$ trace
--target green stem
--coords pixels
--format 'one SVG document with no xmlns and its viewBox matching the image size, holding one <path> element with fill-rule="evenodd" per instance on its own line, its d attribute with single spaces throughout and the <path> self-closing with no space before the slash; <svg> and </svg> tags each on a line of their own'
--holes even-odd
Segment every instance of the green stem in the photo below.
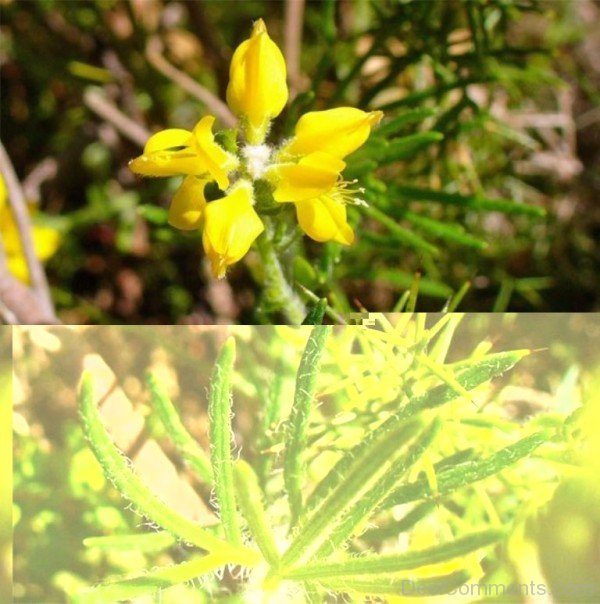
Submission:
<svg viewBox="0 0 600 604">
<path fill-rule="evenodd" d="M 264 298 L 268 308 L 282 312 L 291 324 L 301 325 L 306 315 L 305 306 L 287 281 L 280 259 L 272 242 L 269 238 L 269 227 L 257 240 L 257 246 L 263 264 L 264 278 Z"/>
</svg>

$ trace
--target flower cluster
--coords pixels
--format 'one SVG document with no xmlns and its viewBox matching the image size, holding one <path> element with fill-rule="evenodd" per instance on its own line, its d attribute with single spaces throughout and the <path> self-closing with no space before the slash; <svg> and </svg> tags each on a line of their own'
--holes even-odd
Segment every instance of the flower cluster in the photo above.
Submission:
<svg viewBox="0 0 600 604">
<path fill-rule="evenodd" d="M 24 283 L 28 284 L 30 280 L 29 270 L 16 224 L 9 206 L 7 202 L 8 194 L 4 180 L 0 175 L 0 239 L 3 243 L 9 270 L 12 275 Z M 33 247 L 36 255 L 40 261 L 44 262 L 54 255 L 61 242 L 61 235 L 55 228 L 34 224 L 32 230 Z"/>
<path fill-rule="evenodd" d="M 354 234 L 347 221 L 346 204 L 359 202 L 356 191 L 340 176 L 346 165 L 343 159 L 363 144 L 382 117 L 381 111 L 367 112 L 347 107 L 307 113 L 298 120 L 293 137 L 278 147 L 265 143 L 271 120 L 280 114 L 288 99 L 285 62 L 279 49 L 269 36 L 263 21 L 259 19 L 254 26 L 251 36 L 236 49 L 232 58 L 227 96 L 228 105 L 241 122 L 241 142 L 234 152 L 216 143 L 212 129 L 215 117 L 204 116 L 191 132 L 183 129 L 169 129 L 156 133 L 148 141 L 141 156 L 131 161 L 130 169 L 143 176 L 186 176 L 172 201 L 169 211 L 169 223 L 183 231 L 203 228 L 202 241 L 216 277 L 223 277 L 228 266 L 241 259 L 265 228 L 256 207 L 258 182 L 267 183 L 259 188 L 263 196 L 267 190 L 273 203 L 294 203 L 300 228 L 310 237 L 319 242 L 334 241 L 347 245 L 353 242 Z M 204 190 L 209 183 L 216 183 L 220 197 L 208 200 Z"/>
</svg>

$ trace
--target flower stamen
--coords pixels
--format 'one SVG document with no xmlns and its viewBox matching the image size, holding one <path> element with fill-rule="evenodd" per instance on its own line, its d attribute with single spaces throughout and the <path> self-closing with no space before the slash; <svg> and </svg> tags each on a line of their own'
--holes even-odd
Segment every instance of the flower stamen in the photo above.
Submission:
<svg viewBox="0 0 600 604">
<path fill-rule="evenodd" d="M 363 206 L 364 207 L 368 206 L 367 202 L 359 196 L 365 193 L 365 189 L 362 187 L 352 187 L 359 181 L 356 179 L 346 181 L 340 178 L 336 183 L 334 189 L 328 194 L 332 199 L 345 205 Z"/>
</svg>

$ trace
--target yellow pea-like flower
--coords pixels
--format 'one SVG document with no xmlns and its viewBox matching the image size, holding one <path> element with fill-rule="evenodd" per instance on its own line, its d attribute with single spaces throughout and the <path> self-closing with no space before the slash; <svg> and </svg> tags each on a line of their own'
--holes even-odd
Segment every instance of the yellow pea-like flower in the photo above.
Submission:
<svg viewBox="0 0 600 604">
<path fill-rule="evenodd" d="M 341 159 L 345 157 L 360 147 L 369 137 L 372 127 L 379 123 L 383 116 L 382 111 L 365 112 L 356 108 L 346 107 L 333 108 L 335 109 L 305 113 L 296 124 L 294 139 L 283 149 L 287 154 L 303 156 L 314 152 L 320 151 Z"/>
<path fill-rule="evenodd" d="M 265 141 L 271 120 L 280 114 L 288 99 L 285 62 L 281 51 L 269 36 L 264 21 L 255 21 L 251 36 L 236 48 L 230 66 L 230 81 L 227 88 L 227 103 L 240 121 L 240 131 L 229 132 L 220 139 L 228 150 L 220 147 L 211 131 L 216 118 L 204 116 L 192 130 L 170 129 L 154 134 L 146 143 L 143 154 L 130 162 L 132 171 L 145 176 L 186 176 L 170 205 L 168 219 L 170 224 L 182 230 L 202 229 L 203 246 L 211 262 L 213 274 L 219 278 L 224 276 L 228 266 L 241 259 L 265 228 L 258 213 L 273 213 L 273 202 L 294 204 L 299 225 L 308 236 L 319 242 L 335 241 L 344 245 L 353 244 L 354 233 L 347 220 L 347 205 L 364 203 L 358 195 L 362 190 L 343 180 L 342 173 L 346 166 L 344 158 L 363 145 L 384 114 L 379 111 L 366 112 L 349 106 L 307 113 L 299 119 L 292 138 L 278 146 Z M 207 201 L 204 194 L 205 186 L 214 181 L 225 195 L 215 201 Z"/>
<path fill-rule="evenodd" d="M 279 163 L 269 168 L 268 177 L 275 186 L 273 196 L 276 202 L 291 202 L 295 204 L 298 221 L 304 232 L 316 241 L 335 241 L 348 246 L 354 241 L 354 234 L 347 222 L 346 203 L 358 204 L 363 202 L 356 194 L 362 191 L 352 189 L 349 182 L 342 180 L 341 173 L 346 165 L 342 159 L 360 147 L 369 137 L 372 127 L 379 123 L 383 114 L 379 111 L 367 112 L 346 106 L 329 110 L 310 112 L 301 117 L 296 126 L 294 137 L 278 152 Z"/>
<path fill-rule="evenodd" d="M 239 45 L 233 55 L 230 68 L 230 79 L 226 95 L 228 103 L 234 114 L 247 121 L 246 133 L 250 144 L 260 144 L 264 139 L 270 120 L 280 114 L 288 99 L 285 61 L 281 52 L 269 36 L 263 19 L 259 19 L 255 24 L 250 38 Z"/>
<path fill-rule="evenodd" d="M 253 242 L 264 231 L 264 226 L 253 206 L 253 195 L 251 182 L 240 181 L 233 189 L 230 194 L 220 199 L 207 203 L 204 211 L 205 217 L 205 223 L 202 238 L 204 249 L 211 262 L 213 275 L 218 278 L 224 278 L 228 266 L 240 260 L 248 251 Z"/>
<path fill-rule="evenodd" d="M 202 177 L 211 176 L 224 191 L 229 185 L 228 173 L 237 167 L 238 161 L 234 156 L 228 153 L 215 142 L 212 127 L 215 120 L 214 116 L 205 116 L 198 123 L 192 132 L 182 129 L 168 129 L 157 133 L 150 137 L 144 148 L 143 154 L 130 162 L 129 166 L 131 170 L 143 176 L 165 176 L 192 175 Z"/>
<path fill-rule="evenodd" d="M 319 242 L 335 241 L 349 246 L 354 240 L 354 233 L 347 223 L 345 202 L 349 199 L 345 187 L 346 183 L 340 180 L 340 172 L 345 168 L 345 162 L 322 152 L 316 152 L 308 155 L 295 164 L 284 164 L 273 171 L 278 182 L 273 195 L 274 199 L 279 202 L 291 202 L 295 203 L 297 218 L 300 226 L 307 235 Z"/>
</svg>

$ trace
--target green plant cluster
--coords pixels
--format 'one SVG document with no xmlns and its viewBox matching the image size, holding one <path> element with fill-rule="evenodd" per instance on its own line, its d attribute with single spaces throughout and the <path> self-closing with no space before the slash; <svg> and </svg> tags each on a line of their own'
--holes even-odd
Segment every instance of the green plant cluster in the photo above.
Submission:
<svg viewBox="0 0 600 604">
<path fill-rule="evenodd" d="M 114 445 L 99 416 L 91 374 L 84 374 L 78 400 L 85 435 L 104 473 L 126 502 L 158 530 L 86 539 L 87 547 L 118 551 L 148 546 L 158 549 L 185 546 L 186 555 L 181 562 L 124 578 L 115 578 L 74 595 L 77 602 L 124 601 L 145 594 L 166 594 L 175 585 L 188 583 L 211 601 L 235 602 L 252 596 L 268 602 L 295 601 L 323 602 L 330 594 L 346 595 L 355 601 L 377 595 L 391 602 L 401 595 L 438 595 L 451 592 L 467 581 L 489 581 L 501 570 L 502 550 L 527 519 L 549 500 L 558 482 L 554 462 L 567 464 L 577 416 L 548 411 L 523 422 L 503 416 L 489 381 L 507 371 L 532 351 L 524 350 L 491 353 L 485 340 L 460 361 L 447 358 L 461 316 L 448 314 L 428 327 L 424 316 L 402 318 L 395 326 L 379 316 L 374 327 L 346 327 L 334 332 L 327 325 L 310 328 L 296 373 L 292 401 L 278 380 L 265 400 L 251 441 L 235 447 L 233 383 L 236 343 L 232 337 L 223 346 L 213 369 L 208 398 L 210 453 L 201 448 L 186 429 L 159 379 L 148 375 L 153 421 L 160 422 L 181 457 L 213 493 L 211 500 L 220 522 L 205 528 L 169 508 L 141 481 L 128 459 Z"/>
</svg>

